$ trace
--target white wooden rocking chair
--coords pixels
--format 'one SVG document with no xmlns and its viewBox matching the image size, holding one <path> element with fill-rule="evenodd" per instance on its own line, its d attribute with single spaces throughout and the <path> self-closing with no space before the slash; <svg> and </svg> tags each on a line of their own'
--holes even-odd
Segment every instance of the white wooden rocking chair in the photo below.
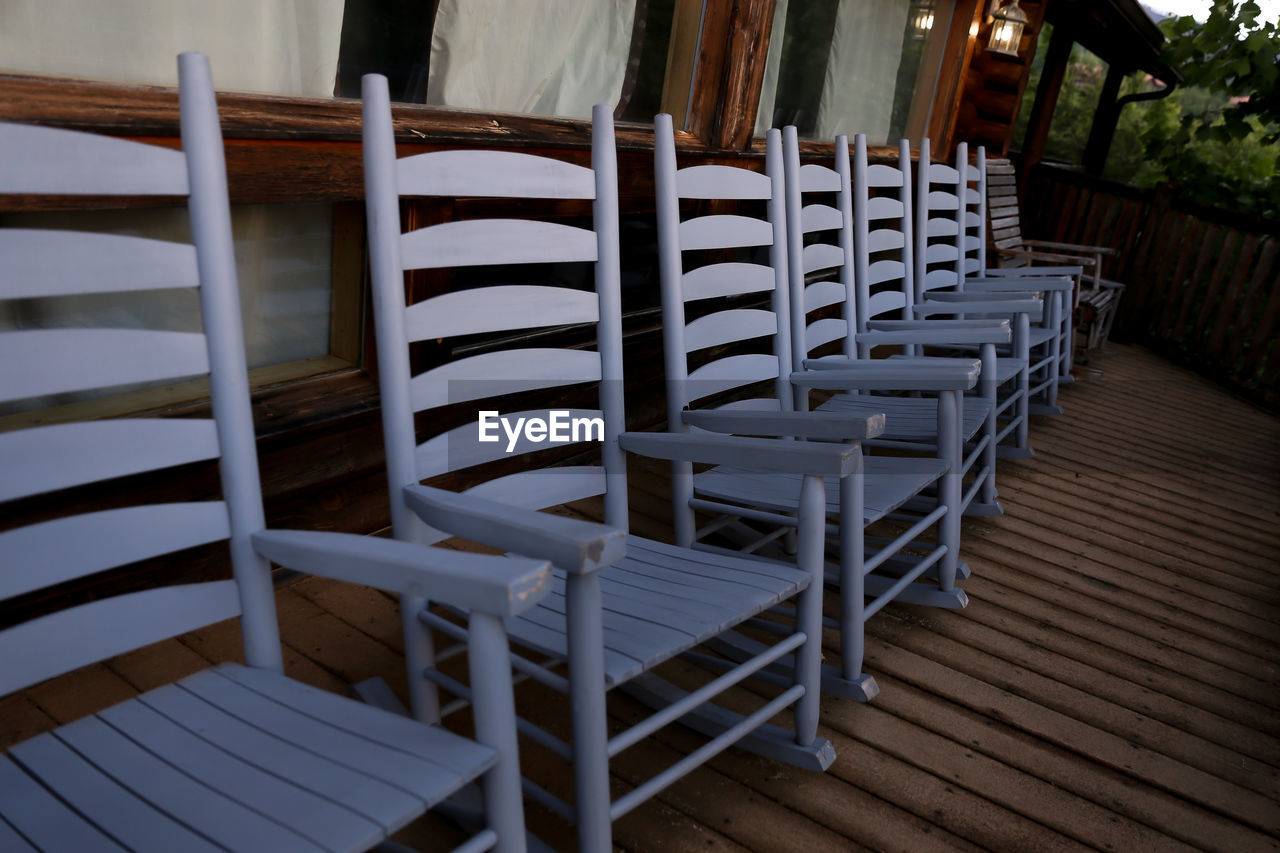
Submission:
<svg viewBox="0 0 1280 853">
<path fill-rule="evenodd" d="M 1021 375 L 1020 389 L 1009 422 L 1016 425 L 1012 443 L 1001 443 L 996 450 L 1003 457 L 1025 458 L 1034 455 L 1029 442 L 1029 419 L 1037 396 L 1045 401 L 1040 411 L 1048 414 L 1056 405 L 1061 339 L 1061 299 L 1071 286 L 1069 278 L 991 279 L 981 277 L 980 194 L 974 186 L 979 174 L 968 162 L 967 143 L 958 143 L 955 164 L 932 163 L 928 138 L 920 143 L 916 210 L 915 293 L 913 309 L 918 316 L 1007 317 L 1014 323 L 1015 347 L 1002 351 L 997 358 L 997 381 L 1002 387 L 1010 376 Z M 1035 300 L 1035 307 L 1028 307 L 1027 300 Z"/>
<path fill-rule="evenodd" d="M 865 134 L 855 135 L 852 153 L 845 136 L 837 136 L 834 169 L 812 164 L 801 167 L 795 129 L 783 129 L 786 156 L 793 324 L 792 340 L 797 364 L 809 369 L 829 369 L 868 361 L 875 346 L 902 347 L 897 359 L 910 357 L 926 365 L 944 365 L 944 359 L 918 355 L 923 346 L 977 346 L 982 366 L 978 393 L 964 397 L 960 435 L 966 443 L 960 471 L 969 481 L 960 502 L 966 515 L 1001 515 L 996 486 L 997 445 L 1019 425 L 1011 418 L 1001 419 L 1005 411 L 1016 405 L 1023 373 L 1006 377 L 1011 392 L 998 399 L 996 345 L 1013 343 L 1008 320 L 934 320 L 913 318 L 914 233 L 910 151 L 905 140 L 900 143 L 898 166 L 868 163 Z M 839 394 L 818 407 L 820 411 L 870 411 L 879 407 L 886 415 L 886 431 L 866 446 L 935 452 L 938 446 L 937 400 L 927 396 L 872 393 Z M 822 192 L 834 196 L 838 211 L 820 203 L 803 204 L 805 194 L 820 200 Z M 839 304 L 842 317 L 823 316 L 809 323 L 808 314 Z M 839 354 L 827 353 L 833 340 L 841 343 Z M 817 273 L 819 279 L 808 285 L 804 279 Z"/>
<path fill-rule="evenodd" d="M 0 532 L 0 598 L 7 598 L 185 548 L 228 539 L 234 579 L 149 589 L 65 609 L 0 631 L 0 694 L 238 614 L 248 666 L 225 663 L 19 743 L 0 756 L 0 848 L 6 851 L 227 850 L 363 850 L 372 847 L 462 786 L 483 776 L 490 824 L 459 849 L 525 850 L 510 680 L 505 676 L 507 644 L 501 620 L 535 604 L 550 588 L 550 568 L 544 561 L 469 555 L 356 535 L 264 529 L 220 132 L 207 58 L 190 52 L 179 57 L 183 151 L 35 126 L 0 124 L 0 193 L 187 196 L 195 246 L 113 234 L 0 228 L 0 300 L 198 287 L 204 333 L 124 329 L 58 328 L 0 332 L 0 402 L 133 383 L 208 374 L 213 418 L 128 417 L 55 423 L 0 433 L 0 499 L 12 510 L 34 495 L 57 493 L 39 505 L 49 511 L 85 504 L 85 485 L 216 458 L 221 473 L 222 499 L 109 508 L 56 518 Z M 477 743 L 284 677 L 269 559 L 297 570 L 401 592 L 419 590 L 467 609 L 477 683 Z"/>
<path fill-rule="evenodd" d="M 557 589 L 547 601 L 507 624 L 513 639 L 548 659 L 512 655 L 521 674 L 566 694 L 572 710 L 571 744 L 523 719 L 520 731 L 573 764 L 573 804 L 526 779 L 526 794 L 576 825 L 582 851 L 611 850 L 611 822 L 733 743 L 809 768 L 825 769 L 834 758 L 830 743 L 817 737 L 823 555 L 823 477 L 849 482 L 861 461 L 857 443 L 810 445 L 767 439 L 624 432 L 617 184 L 611 107 L 594 109 L 591 168 L 529 154 L 477 150 L 430 152 L 397 160 L 385 78 L 364 77 L 366 183 L 384 425 L 395 536 L 420 543 L 442 539 L 445 529 L 485 544 L 553 560 Z M 798 558 L 792 563 L 706 554 L 630 535 L 624 449 L 669 461 L 754 463 L 765 470 L 803 471 Z M 443 476 L 480 478 L 484 465 L 509 456 L 507 442 L 480 442 L 476 405 L 493 409 L 523 392 L 584 384 L 589 407 L 574 409 L 560 402 L 570 418 L 602 418 L 601 465 L 531 468 L 481 482 L 461 492 L 419 485 L 421 480 Z M 678 690 L 650 671 L 778 603 L 795 598 L 799 619 L 778 641 L 741 665 L 717 658 L 729 670 L 690 694 Z M 537 218 L 521 204 L 502 207 L 527 216 L 448 222 L 402 233 L 398 206 L 401 196 L 582 200 L 593 204 L 592 227 L 581 228 Z M 611 803 L 610 758 L 676 719 L 713 736 L 708 743 Z M 787 654 L 800 662 L 778 694 L 743 718 L 705 703 Z M 428 267 L 470 272 L 503 264 L 514 282 L 459 289 L 406 305 L 404 272 Z M 465 700 L 468 689 L 433 669 L 437 655 L 425 630 L 407 640 L 415 669 L 428 674 L 415 698 L 415 712 L 426 720 L 461 706 L 456 700 L 438 711 L 431 685 L 441 685 Z M 413 375 L 408 355 L 411 342 L 489 334 L 480 352 Z M 660 710 L 611 738 L 606 731 L 605 693 L 617 686 Z M 596 349 L 530 346 L 514 330 L 563 329 L 568 323 L 595 330 Z M 535 510 L 602 495 L 607 526 Z M 459 637 L 457 626 L 430 608 L 426 596 L 403 601 L 406 618 Z M 578 290 L 556 278 L 571 262 L 591 265 Z M 527 434 L 509 447 L 517 455 L 548 448 L 547 441 Z M 795 709 L 792 730 L 764 724 L 788 706 Z M 581 452 L 591 454 L 594 435 L 578 434 Z M 508 416 L 550 418 L 547 409 L 530 410 Z M 415 411 L 426 425 L 424 442 L 415 429 Z M 461 425 L 446 429 L 450 403 Z"/>
<path fill-rule="evenodd" d="M 823 668 L 823 691 L 866 702 L 879 692 L 873 677 L 862 670 L 864 621 L 895 597 L 936 606 L 963 607 L 968 600 L 955 584 L 959 549 L 961 392 L 975 386 L 979 367 L 976 361 L 924 365 L 885 361 L 856 363 L 839 370 L 791 371 L 805 344 L 793 351 L 792 334 L 806 335 L 802 316 L 798 328 L 792 322 L 790 274 L 802 275 L 788 248 L 789 223 L 781 135 L 774 129 L 767 136 L 766 174 L 731 166 L 677 167 L 671 117 L 664 114 L 655 119 L 655 160 L 669 428 L 674 431 L 782 434 L 813 441 L 876 437 L 885 420 L 873 407 L 849 411 L 805 412 L 809 389 L 922 390 L 936 392 L 937 452 L 932 458 L 867 457 L 855 480 L 827 489 L 826 508 L 837 543 L 838 561 L 828 567 L 827 579 L 841 587 L 841 619 L 828 622 L 841 630 L 841 666 Z M 673 464 L 676 536 L 681 544 L 720 553 L 727 550 L 705 540 L 716 533 L 747 553 L 761 550 L 794 530 L 800 478 L 784 471 L 762 472 L 743 459 L 695 474 L 687 462 Z M 906 531 L 867 556 L 863 526 L 889 516 L 934 484 L 938 489 L 929 507 L 911 517 Z M 681 217 L 681 206 L 708 202 L 766 205 L 760 217 L 743 212 Z M 938 535 L 920 557 L 902 549 L 936 524 Z M 762 383 L 763 394 L 725 403 L 718 396 L 733 389 L 749 392 Z M 808 332 L 811 343 L 814 335 L 844 336 L 844 330 L 823 324 Z M 805 256 L 818 267 L 829 266 L 830 253 Z M 716 515 L 708 524 L 696 529 L 694 511 Z M 767 296 L 769 308 L 738 305 Z M 754 651 L 757 646 L 734 635 L 738 648 Z M 828 283 L 842 298 L 844 285 Z"/>
</svg>

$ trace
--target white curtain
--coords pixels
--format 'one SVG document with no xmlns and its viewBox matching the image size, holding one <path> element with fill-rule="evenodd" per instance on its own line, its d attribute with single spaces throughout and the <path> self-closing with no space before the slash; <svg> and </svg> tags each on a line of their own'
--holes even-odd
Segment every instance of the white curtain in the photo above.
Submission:
<svg viewBox="0 0 1280 853">
<path fill-rule="evenodd" d="M 0 68 L 20 72 L 163 85 L 177 85 L 176 57 L 179 52 L 198 50 L 210 56 L 215 84 L 219 90 L 264 92 L 284 95 L 332 97 L 339 48 L 344 0 L 0 0 Z"/>
<path fill-rule="evenodd" d="M 896 85 L 909 9 L 908 0 L 841 0 L 837 13 L 833 38 L 819 107 L 815 137 L 828 140 L 838 134 L 866 133 L 870 144 L 888 143 Z"/>
<path fill-rule="evenodd" d="M 209 54 L 216 88 L 297 96 L 332 97 L 345 0 L 0 0 L 0 69 L 19 72 L 177 86 L 177 53 L 194 50 Z M 255 367 L 325 355 L 329 352 L 332 210 L 327 204 L 281 206 L 238 206 L 232 211 L 249 364 Z M 32 299 L 0 315 L 0 326 L 63 326 L 73 314 L 101 325 L 136 325 L 178 329 L 197 329 L 197 304 L 193 296 L 178 296 L 164 316 L 156 316 L 143 306 L 155 302 L 137 294 L 115 294 L 46 304 Z M 104 213 L 38 214 L 32 226 L 112 231 L 166 239 L 190 240 L 185 214 L 171 209 Z"/>
<path fill-rule="evenodd" d="M 589 118 L 595 103 L 617 104 L 624 81 L 635 12 L 634 0 L 440 0 L 432 38 L 427 98 L 429 104 L 523 114 Z"/>
</svg>

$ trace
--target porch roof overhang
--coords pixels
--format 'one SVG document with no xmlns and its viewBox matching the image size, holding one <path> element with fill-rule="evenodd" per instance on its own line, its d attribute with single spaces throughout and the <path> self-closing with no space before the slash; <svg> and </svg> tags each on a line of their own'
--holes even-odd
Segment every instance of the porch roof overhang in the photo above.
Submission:
<svg viewBox="0 0 1280 853">
<path fill-rule="evenodd" d="M 1067 28 L 1075 41 L 1113 66 L 1123 67 L 1128 71 L 1144 71 L 1168 86 L 1174 86 L 1182 80 L 1181 72 L 1160 59 L 1165 37 L 1137 0 L 1055 0 L 1047 5 L 1046 18 L 1056 28 Z"/>
</svg>

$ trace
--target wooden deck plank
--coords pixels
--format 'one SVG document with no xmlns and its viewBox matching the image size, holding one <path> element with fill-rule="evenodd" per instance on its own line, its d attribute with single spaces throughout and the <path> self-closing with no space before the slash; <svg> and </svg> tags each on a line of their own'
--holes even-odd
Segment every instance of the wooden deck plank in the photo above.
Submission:
<svg viewBox="0 0 1280 853">
<path fill-rule="evenodd" d="M 1280 421 L 1145 351 L 1112 344 L 1115 355 L 1090 359 L 1103 373 L 1062 389 L 1063 416 L 1034 419 L 1032 460 L 1000 462 L 1002 517 L 965 519 L 963 554 L 975 573 L 965 584 L 972 604 L 956 612 L 891 605 L 870 621 L 866 665 L 883 690 L 871 705 L 824 698 L 820 735 L 833 741 L 838 759 L 826 774 L 812 774 L 730 749 L 618 822 L 614 840 L 618 850 L 734 851 L 805 850 L 1134 849 L 1280 850 L 1280 505 Z M 395 598 L 370 590 L 305 578 L 279 593 L 287 673 L 298 679 L 336 692 L 365 677 L 382 674 L 403 691 L 402 644 Z M 0 743 L 12 743 L 210 663 L 240 658 L 238 624 L 233 620 L 66 675 L 0 701 Z M 633 533 L 669 542 L 671 518 L 665 463 L 632 459 L 630 500 Z M 677 724 L 626 750 L 613 770 L 614 794 L 700 745 L 701 739 Z M 566 734 L 568 717 L 559 696 L 526 681 L 516 694 L 549 729 Z M 571 782 L 564 760 L 532 747 L 525 768 L 546 788 L 567 797 Z M 546 810 L 528 806 L 529 825 L 555 849 L 573 849 L 573 831 Z M 428 815 L 396 837 L 428 848 L 459 840 L 447 825 Z M 623 695 L 609 695 L 611 730 L 635 720 L 642 710 Z M 675 660 L 663 668 L 672 681 L 698 684 L 706 672 Z M 599 520 L 602 502 L 595 498 L 558 511 Z M 759 700 L 756 689 L 731 690 L 725 704 Z M 838 637 L 824 633 L 826 663 L 838 662 Z"/>
</svg>

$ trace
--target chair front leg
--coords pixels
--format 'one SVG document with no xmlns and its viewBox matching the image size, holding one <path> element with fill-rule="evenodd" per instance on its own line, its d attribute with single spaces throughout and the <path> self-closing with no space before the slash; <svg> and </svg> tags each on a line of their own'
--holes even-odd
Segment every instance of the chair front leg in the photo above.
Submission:
<svg viewBox="0 0 1280 853">
<path fill-rule="evenodd" d="M 845 680 L 855 683 L 861 678 L 865 652 L 865 538 L 863 529 L 864 507 L 864 473 L 860 468 L 856 473 L 843 477 L 840 482 L 840 582 L 842 674 Z"/>
<path fill-rule="evenodd" d="M 962 494 L 962 476 L 963 454 L 960 427 L 962 412 L 962 392 L 952 390 L 939 392 L 937 414 L 938 454 L 948 464 L 948 468 L 939 485 L 939 499 L 946 507 L 946 513 L 938 521 L 939 543 L 947 547 L 947 553 L 940 559 L 938 572 L 939 588 L 946 593 L 954 589 L 958 564 Z"/>
<path fill-rule="evenodd" d="M 822 477 L 806 474 L 802 479 L 797 521 L 797 537 L 798 541 L 797 566 L 811 578 L 808 588 L 802 592 L 797 603 L 797 627 L 806 634 L 806 642 L 796 650 L 795 678 L 806 690 L 796 703 L 794 713 L 797 745 L 807 747 L 816 741 L 820 708 L 821 678 L 822 613 L 824 586 L 826 500 Z"/>
<path fill-rule="evenodd" d="M 400 598 L 400 612 L 407 670 L 411 675 L 407 682 L 412 716 L 419 721 L 428 724 L 440 723 L 440 706 L 437 686 L 422 675 L 435 665 L 434 644 L 430 627 L 419 620 L 419 614 L 425 611 L 429 604 L 428 600 L 421 595 L 402 594 Z"/>
<path fill-rule="evenodd" d="M 579 850 L 585 853 L 606 853 L 612 849 L 611 830 L 611 805 L 604 675 L 604 652 L 600 580 L 596 572 L 568 575 L 566 586 L 566 599 L 571 711 L 572 719 L 575 804 Z"/>
<path fill-rule="evenodd" d="M 997 390 L 997 359 L 994 344 L 983 344 L 980 349 L 981 369 L 979 391 L 988 408 L 984 432 L 987 437 L 987 444 L 983 452 L 983 465 L 986 471 L 980 493 L 980 501 L 990 507 L 994 507 L 997 499 L 996 481 L 998 421 L 997 408 L 998 401 Z"/>
<path fill-rule="evenodd" d="M 507 639 L 501 617 L 474 611 L 469 618 L 468 639 L 475 733 L 477 741 L 497 750 L 497 764 L 487 772 L 482 783 L 485 813 L 490 827 L 499 835 L 493 850 L 503 853 L 525 853 L 526 844 L 514 707 L 514 700 Z"/>
</svg>

